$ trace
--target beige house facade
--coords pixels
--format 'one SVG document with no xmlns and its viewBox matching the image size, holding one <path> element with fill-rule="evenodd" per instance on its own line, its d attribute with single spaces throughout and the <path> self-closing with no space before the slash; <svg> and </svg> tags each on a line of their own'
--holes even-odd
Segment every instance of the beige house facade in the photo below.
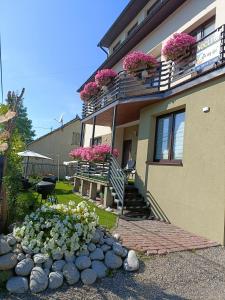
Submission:
<svg viewBox="0 0 225 300">
<path fill-rule="evenodd" d="M 128 160 L 134 160 L 136 165 L 135 184 L 139 191 L 150 204 L 152 213 L 157 219 L 172 223 L 191 232 L 225 244 L 225 137 L 224 133 L 225 123 L 225 75 L 224 44 L 225 4 L 224 0 L 207 0 L 201 1 L 191 0 L 145 1 L 131 0 L 128 5 L 102 39 L 98 45 L 108 49 L 109 56 L 98 69 L 111 68 L 118 72 L 122 71 L 122 65 L 123 57 L 129 52 L 136 50 L 155 55 L 161 63 L 160 86 L 149 85 L 145 78 L 134 78 L 124 75 L 119 78 L 124 93 L 118 95 L 116 99 L 109 92 L 99 100 L 113 98 L 108 103 L 88 114 L 84 114 L 81 121 L 88 129 L 85 134 L 89 143 L 93 133 L 93 123 L 100 128 L 105 127 L 105 132 L 94 130 L 94 137 L 102 136 L 100 143 L 109 143 L 118 149 L 120 154 L 118 160 L 122 169 Z M 164 70 L 164 58 L 161 54 L 161 50 L 164 44 L 175 32 L 185 32 L 197 37 L 197 51 L 194 58 L 186 64 L 176 67 L 173 63 L 171 69 Z M 214 42 L 215 36 L 219 36 L 219 51 L 215 60 L 211 61 L 212 48 L 217 51 Z M 197 57 L 203 53 L 206 57 L 204 63 L 199 67 Z M 168 70 L 169 82 L 163 77 Z"/>
</svg>

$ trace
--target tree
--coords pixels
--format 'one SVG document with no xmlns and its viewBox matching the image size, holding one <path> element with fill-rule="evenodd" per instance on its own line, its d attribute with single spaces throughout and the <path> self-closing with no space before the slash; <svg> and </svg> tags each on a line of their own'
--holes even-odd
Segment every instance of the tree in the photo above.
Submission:
<svg viewBox="0 0 225 300">
<path fill-rule="evenodd" d="M 18 133 L 21 137 L 22 141 L 26 144 L 28 144 L 32 141 L 35 136 L 35 132 L 32 128 L 32 121 L 28 118 L 27 109 L 23 104 L 23 96 L 18 103 L 17 112 L 17 117 L 15 122 L 15 126 L 17 129 Z M 15 102 L 15 100 L 18 96 L 13 92 L 9 91 L 7 95 L 7 96 L 6 102 L 10 109 Z"/>
</svg>

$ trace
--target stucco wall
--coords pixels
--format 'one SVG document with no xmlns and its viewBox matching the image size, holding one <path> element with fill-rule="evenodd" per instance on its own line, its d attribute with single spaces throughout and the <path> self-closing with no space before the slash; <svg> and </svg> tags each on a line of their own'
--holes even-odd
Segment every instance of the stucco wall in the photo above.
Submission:
<svg viewBox="0 0 225 300">
<path fill-rule="evenodd" d="M 138 133 L 138 125 L 133 125 L 135 126 L 132 126 L 124 128 L 124 140 L 132 140 L 131 154 L 131 158 L 132 160 L 136 160 L 137 147 Z"/>
<path fill-rule="evenodd" d="M 102 126 L 96 125 L 95 128 L 95 137 L 105 136 L 105 143 L 106 143 L 110 144 L 110 140 L 108 138 L 110 134 L 111 134 L 111 127 L 106 126 Z M 93 125 L 87 124 L 86 123 L 85 128 L 84 141 L 83 146 L 88 147 L 90 146 L 90 141 L 92 137 L 92 135 Z M 107 140 L 108 139 L 108 142 Z"/>
<path fill-rule="evenodd" d="M 225 169 L 225 136 L 224 132 L 225 124 L 225 77 L 185 92 L 162 103 L 149 106 L 142 110 L 140 117 L 137 157 L 137 171 L 136 184 L 140 190 L 152 204 L 155 212 L 158 216 L 187 230 L 219 242 L 224 244 L 224 235 Z M 185 122 L 184 143 L 183 166 L 165 166 L 146 164 L 146 160 L 153 158 L 153 153 L 156 116 L 172 110 L 176 110 L 184 107 L 186 108 Z M 203 113 L 202 108 L 206 106 L 210 107 L 210 113 Z"/>
<path fill-rule="evenodd" d="M 205 0 L 203 1 L 189 0 L 180 7 L 153 31 L 147 35 L 145 39 L 140 42 L 133 50 L 139 50 L 143 51 L 147 53 L 150 52 L 157 56 L 160 55 L 162 43 L 170 37 L 174 32 L 191 31 L 205 21 L 211 17 L 216 14 L 216 1 L 214 0 Z M 221 10 L 224 12 L 225 6 L 225 2 L 222 0 L 217 0 L 221 2 L 220 5 L 220 10 L 218 9 L 217 11 L 219 15 L 217 23 L 225 23 L 225 18 Z M 122 70 L 122 60 L 112 67 L 117 71 Z"/>
<path fill-rule="evenodd" d="M 77 145 L 72 145 L 72 140 L 73 132 L 75 132 L 80 133 L 81 127 L 81 123 L 78 119 L 63 128 L 53 132 L 35 141 L 28 146 L 29 150 L 31 150 L 42 154 L 50 157 L 54 160 L 53 161 L 49 161 L 47 162 L 57 163 L 58 161 L 58 154 L 60 163 L 64 163 L 62 162 L 64 161 L 72 160 L 71 159 L 68 154 L 74 148 L 79 146 L 79 141 Z"/>
</svg>

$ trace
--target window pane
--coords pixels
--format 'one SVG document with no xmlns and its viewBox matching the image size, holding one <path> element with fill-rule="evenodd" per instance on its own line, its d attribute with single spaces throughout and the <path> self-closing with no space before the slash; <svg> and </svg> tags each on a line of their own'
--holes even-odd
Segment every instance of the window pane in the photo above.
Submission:
<svg viewBox="0 0 225 300">
<path fill-rule="evenodd" d="M 167 117 L 158 119 L 157 125 L 156 140 L 156 148 L 155 159 L 160 160 L 165 159 L 169 159 L 169 144 L 171 125 L 171 119 L 168 115 Z"/>
<path fill-rule="evenodd" d="M 173 159 L 178 160 L 182 160 L 183 156 L 183 143 L 184 133 L 184 129 L 185 113 L 183 112 L 175 115 L 174 124 L 174 135 L 173 154 Z"/>
<path fill-rule="evenodd" d="M 206 36 L 211 33 L 211 32 L 215 30 L 215 20 L 205 26 L 204 29 L 204 36 Z"/>
</svg>

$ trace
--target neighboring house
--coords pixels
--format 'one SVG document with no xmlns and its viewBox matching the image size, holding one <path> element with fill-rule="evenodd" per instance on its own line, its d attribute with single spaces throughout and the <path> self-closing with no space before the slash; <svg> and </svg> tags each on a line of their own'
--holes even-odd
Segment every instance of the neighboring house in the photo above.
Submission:
<svg viewBox="0 0 225 300">
<path fill-rule="evenodd" d="M 224 44 L 225 0 L 166 0 L 162 1 L 138 0 L 131 0 L 125 9 L 100 41 L 99 46 L 108 49 L 109 56 L 98 69 L 111 68 L 117 71 L 122 71 L 122 59 L 129 52 L 135 50 L 141 50 L 147 53 L 151 53 L 163 61 L 160 55 L 163 43 L 175 32 L 186 32 L 196 36 L 199 40 L 197 51 L 202 50 L 204 65 L 193 59 L 191 63 L 177 70 L 161 65 L 161 76 L 157 78 L 158 82 L 154 85 L 146 81 L 132 78 L 128 76 L 119 77 L 118 81 L 125 89 L 124 93 L 117 92 L 115 98 L 110 91 L 93 102 L 84 103 L 84 112 L 82 118 L 82 124 L 92 125 L 112 127 L 111 144 L 119 149 L 120 153 L 119 161 L 124 165 L 128 159 L 136 160 L 136 172 L 135 185 L 146 199 L 151 203 L 152 209 L 156 217 L 175 224 L 185 229 L 224 244 L 225 212 L 225 70 Z M 136 90 L 132 89 L 129 81 L 136 85 Z M 92 111 L 85 109 L 86 105 L 93 107 Z M 215 35 L 219 36 L 219 41 L 215 43 Z M 216 59 L 210 60 L 216 52 Z M 95 72 L 88 81 L 93 80 Z M 210 34 L 217 29 L 216 33 Z M 78 90 L 81 91 L 84 85 Z"/>
<path fill-rule="evenodd" d="M 73 149 L 79 147 L 80 143 L 80 139 L 81 123 L 80 119 L 77 115 L 77 117 L 68 122 L 62 126 L 43 136 L 35 140 L 28 145 L 28 149 L 47 156 L 53 159 L 39 162 L 41 161 L 36 161 L 35 164 L 40 166 L 42 164 L 50 166 L 48 167 L 42 168 L 44 173 L 53 173 L 57 175 L 58 162 L 60 166 L 60 176 L 64 178 L 65 174 L 65 168 L 62 163 L 73 159 L 69 156 L 69 152 Z M 53 168 L 50 164 L 55 166 Z"/>
</svg>

